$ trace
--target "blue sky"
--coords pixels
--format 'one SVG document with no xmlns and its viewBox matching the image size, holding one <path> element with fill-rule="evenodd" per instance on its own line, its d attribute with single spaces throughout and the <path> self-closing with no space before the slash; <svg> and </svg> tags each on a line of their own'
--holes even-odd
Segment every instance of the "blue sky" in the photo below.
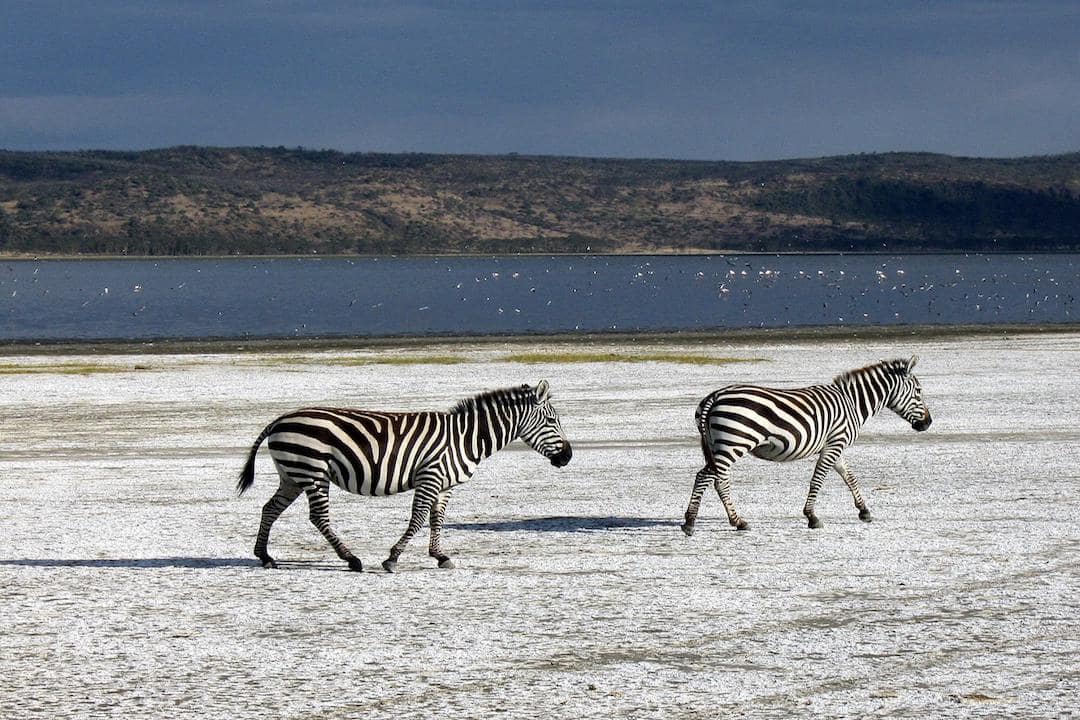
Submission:
<svg viewBox="0 0 1080 720">
<path fill-rule="evenodd" d="M 865 2 L 369 2 L 252 0 L 179 2 L 0 0 L 0 149 L 140 149 L 185 144 L 228 146 L 278 145 L 358 151 L 653 157 L 717 160 L 756 160 L 881 151 L 928 151 L 990 158 L 1080 151 L 1080 4 L 1077 0 Z"/>
</svg>

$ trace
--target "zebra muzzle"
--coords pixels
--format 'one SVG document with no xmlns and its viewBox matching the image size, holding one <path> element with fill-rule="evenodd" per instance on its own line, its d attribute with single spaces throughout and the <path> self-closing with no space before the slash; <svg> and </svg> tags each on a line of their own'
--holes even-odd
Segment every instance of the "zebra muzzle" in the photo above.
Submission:
<svg viewBox="0 0 1080 720">
<path fill-rule="evenodd" d="M 558 467 L 563 467 L 569 463 L 573 455 L 571 447 L 569 443 L 566 443 L 563 448 L 558 454 L 551 456 L 550 461 L 553 466 Z"/>
<path fill-rule="evenodd" d="M 920 432 L 927 430 L 930 426 L 932 422 L 932 419 L 928 411 L 924 418 L 911 423 L 913 429 Z"/>
</svg>

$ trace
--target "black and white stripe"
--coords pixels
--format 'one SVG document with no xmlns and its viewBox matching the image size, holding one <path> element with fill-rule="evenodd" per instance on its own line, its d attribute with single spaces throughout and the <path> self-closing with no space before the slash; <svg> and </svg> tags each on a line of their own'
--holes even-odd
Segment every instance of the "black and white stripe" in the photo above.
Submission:
<svg viewBox="0 0 1080 720">
<path fill-rule="evenodd" d="M 277 567 L 267 550 L 270 528 L 278 517 L 302 492 L 307 495 L 311 521 L 353 571 L 363 566 L 332 530 L 329 523 L 329 483 L 359 495 L 389 495 L 412 490 L 414 494 L 409 527 L 393 547 L 382 567 L 391 572 L 408 542 L 430 515 L 430 555 L 437 559 L 440 567 L 452 567 L 452 563 L 441 547 L 441 527 L 452 489 L 472 476 L 481 461 L 519 437 L 558 468 L 568 464 L 573 452 L 550 400 L 549 384 L 544 380 L 534 388 L 527 385 L 484 393 L 459 402 L 450 412 L 387 412 L 351 409 L 307 408 L 283 415 L 266 427 L 254 442 L 237 486 L 241 494 L 254 483 L 254 460 L 260 444 L 266 439 L 280 478 L 278 491 L 264 506 L 254 552 L 265 567 Z"/>
<path fill-rule="evenodd" d="M 908 360 L 885 361 L 839 375 L 830 384 L 794 389 L 778 389 L 749 385 L 732 385 L 713 392 L 702 400 L 697 410 L 696 417 L 706 464 L 697 474 L 682 528 L 687 535 L 692 534 L 702 496 L 711 481 L 724 505 L 730 524 L 741 530 L 748 526 L 735 509 L 730 497 L 730 468 L 737 460 L 749 453 L 766 460 L 789 461 L 818 455 L 803 513 L 812 529 L 822 526 L 814 511 L 817 495 L 828 472 L 833 469 L 842 477 L 852 494 L 860 519 L 869 522 L 871 518 L 857 480 L 844 461 L 843 452 L 856 438 L 861 427 L 884 406 L 893 410 L 918 431 L 926 430 L 931 424 L 930 412 L 922 399 L 920 382 L 911 372 L 917 361 L 914 355 Z"/>
</svg>

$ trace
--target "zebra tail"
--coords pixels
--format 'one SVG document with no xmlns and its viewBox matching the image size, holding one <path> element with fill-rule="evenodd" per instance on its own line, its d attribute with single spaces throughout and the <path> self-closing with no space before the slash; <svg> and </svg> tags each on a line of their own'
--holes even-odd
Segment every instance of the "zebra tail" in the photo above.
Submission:
<svg viewBox="0 0 1080 720">
<path fill-rule="evenodd" d="M 237 486 L 237 495 L 241 495 L 254 484 L 254 463 L 257 452 L 264 439 L 270 434 L 273 422 L 262 431 L 253 444 L 250 450 L 244 467 L 240 474 Z"/>
<path fill-rule="evenodd" d="M 715 464 L 715 458 L 708 437 L 707 426 L 709 413 L 715 401 L 715 395 L 718 393 L 712 393 L 700 402 L 695 414 L 695 419 L 700 438 L 701 446 L 705 460 L 707 465 L 711 466 Z"/>
</svg>

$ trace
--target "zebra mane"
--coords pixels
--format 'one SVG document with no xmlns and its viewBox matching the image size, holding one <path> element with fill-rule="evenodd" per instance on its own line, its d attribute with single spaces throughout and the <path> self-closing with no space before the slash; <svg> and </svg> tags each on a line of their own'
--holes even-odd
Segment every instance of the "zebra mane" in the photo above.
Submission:
<svg viewBox="0 0 1080 720">
<path fill-rule="evenodd" d="M 500 389 L 483 392 L 471 397 L 460 400 L 451 408 L 450 413 L 456 414 L 475 411 L 479 405 L 490 402 L 496 406 L 519 405 L 535 402 L 536 397 L 534 389 L 527 385 L 522 385 L 517 387 Z"/>
<path fill-rule="evenodd" d="M 909 361 L 899 359 L 895 360 L 883 361 L 842 373 L 833 379 L 833 385 L 846 386 L 867 375 L 896 376 L 904 375 L 909 372 Z"/>
</svg>

